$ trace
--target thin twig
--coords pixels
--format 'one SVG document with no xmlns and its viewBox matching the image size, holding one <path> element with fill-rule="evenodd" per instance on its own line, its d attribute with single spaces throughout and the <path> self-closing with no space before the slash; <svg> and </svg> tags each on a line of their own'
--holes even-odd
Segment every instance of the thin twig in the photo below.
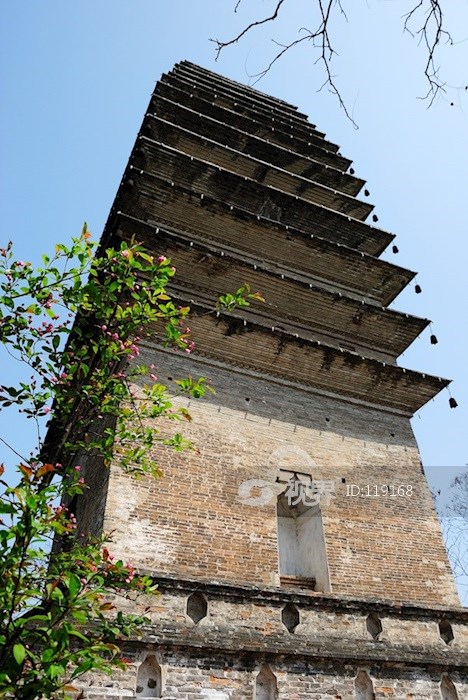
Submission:
<svg viewBox="0 0 468 700">
<path fill-rule="evenodd" d="M 24 462 L 29 465 L 29 459 L 26 458 L 22 455 L 14 448 L 7 441 L 1 437 L 0 436 L 0 441 L 7 447 L 15 454 Z"/>
<path fill-rule="evenodd" d="M 446 42 L 453 45 L 452 35 L 444 29 L 444 20 L 442 8 L 440 4 L 440 0 L 420 0 L 409 12 L 404 15 L 404 31 L 408 32 L 413 38 L 418 37 L 418 43 L 425 45 L 427 52 L 427 60 L 425 65 L 424 74 L 429 85 L 427 93 L 418 99 L 429 100 L 428 106 L 430 107 L 439 93 L 446 91 L 445 87 L 445 83 L 440 80 L 439 75 L 439 67 L 436 66 L 435 59 L 436 50 L 445 37 Z M 415 31 L 410 30 L 410 23 L 414 21 L 418 14 L 426 15 L 421 27 Z"/>
<path fill-rule="evenodd" d="M 217 39 L 211 39 L 209 40 L 217 44 L 216 55 L 215 60 L 218 60 L 221 51 L 228 46 L 236 43 L 252 29 L 255 27 L 274 21 L 277 17 L 282 4 L 287 0 L 279 0 L 272 15 L 266 18 L 252 22 L 246 27 L 234 38 L 225 42 L 223 42 Z M 238 0 L 235 10 L 240 5 L 240 0 Z"/>
</svg>

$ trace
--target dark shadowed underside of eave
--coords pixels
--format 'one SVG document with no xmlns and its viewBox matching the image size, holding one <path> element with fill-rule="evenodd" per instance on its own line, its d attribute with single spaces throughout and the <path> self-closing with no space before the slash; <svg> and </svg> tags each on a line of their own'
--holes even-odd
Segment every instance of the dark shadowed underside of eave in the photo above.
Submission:
<svg viewBox="0 0 468 700">
<path fill-rule="evenodd" d="M 193 153 L 187 154 L 182 150 L 142 137 L 139 148 L 136 153 L 134 165 L 153 174 L 173 179 L 177 178 L 180 184 L 193 185 L 199 179 L 201 188 L 207 193 L 220 191 L 225 197 L 225 190 L 230 191 L 247 183 L 251 201 L 255 198 L 267 200 L 271 197 L 279 199 L 278 207 L 304 207 L 307 211 L 307 203 L 322 206 L 358 220 L 364 221 L 373 209 L 373 205 L 325 186 L 283 171 L 275 172 L 272 167 L 248 157 L 234 154 L 223 162 L 216 162 L 216 149 L 208 149 L 202 153 L 202 149 L 199 145 Z M 228 152 L 224 146 L 223 153 Z"/>
<path fill-rule="evenodd" d="M 190 327 L 198 355 L 231 365 L 287 380 L 306 387 L 324 391 L 334 395 L 361 401 L 411 415 L 447 385 L 449 380 L 430 376 L 377 361 L 352 353 L 302 339 L 259 323 L 250 323 L 239 314 L 220 314 L 210 313 L 210 307 L 192 304 Z"/>
<path fill-rule="evenodd" d="M 337 293 L 343 293 L 382 306 L 387 306 L 414 277 L 414 272 L 349 248 L 345 252 L 343 247 L 316 236 L 290 236 L 291 232 L 283 231 L 281 236 L 270 237 L 267 248 L 265 244 L 265 226 L 259 222 L 251 227 L 249 236 L 235 236 L 232 227 L 217 228 L 210 232 L 206 230 L 198 236 L 193 229 L 187 230 L 163 224 L 162 219 L 153 219 L 151 223 L 120 212 L 115 221 L 115 228 L 123 228 L 145 240 L 153 247 L 159 248 L 158 236 L 166 231 L 188 243 L 196 241 L 210 245 L 219 252 L 224 250 L 238 254 L 252 265 L 260 263 L 279 274 L 285 273 L 294 278 L 312 284 L 318 284 Z"/>
<path fill-rule="evenodd" d="M 252 104 L 259 105 L 265 109 L 275 117 L 279 115 L 294 122 L 302 123 L 306 122 L 316 133 L 324 137 L 324 133 L 318 131 L 315 124 L 311 123 L 307 115 L 298 111 L 297 107 L 279 98 L 267 94 L 257 89 L 238 82 L 219 74 L 186 61 L 182 61 L 176 64 L 171 72 L 191 77 L 196 80 L 202 79 L 206 82 L 207 80 L 212 85 L 214 94 L 220 92 L 226 95 L 229 95 L 235 99 L 242 98 L 246 98 Z"/>
<path fill-rule="evenodd" d="M 266 141 L 294 151 L 305 157 L 315 158 L 332 167 L 346 170 L 350 164 L 350 160 L 338 154 L 333 150 L 329 150 L 324 147 L 325 144 L 318 145 L 316 141 L 308 141 L 280 131 L 274 130 L 274 127 L 267 126 L 260 120 L 254 120 L 240 113 L 236 113 L 189 93 L 182 89 L 160 81 L 155 90 L 155 95 L 149 107 L 150 112 L 157 111 L 157 100 L 159 96 L 164 97 L 193 110 L 230 125 L 240 130 L 258 137 Z"/>
<path fill-rule="evenodd" d="M 237 226 L 240 221 L 245 229 L 263 221 L 272 233 L 276 230 L 289 230 L 291 235 L 315 235 L 371 255 L 379 254 L 394 239 L 393 235 L 378 229 L 371 229 L 364 223 L 320 206 L 302 202 L 288 196 L 291 205 L 282 209 L 273 193 L 268 201 L 256 198 L 254 189 L 250 202 L 248 183 L 233 190 L 225 189 L 209 195 L 208 183 L 203 193 L 195 182 L 192 187 L 135 168 L 129 171 L 128 179 L 133 191 L 117 208 L 132 213 L 133 206 L 139 210 L 139 218 L 147 218 L 145 211 L 154 219 L 160 211 L 168 221 L 178 225 L 182 222 L 192 222 L 191 228 L 203 234 L 204 230 L 214 226 L 219 228 L 228 225 L 227 218 Z M 266 243 L 271 236 L 267 234 Z"/>
<path fill-rule="evenodd" d="M 315 286 L 257 262 L 255 266 L 245 260 L 244 256 L 228 251 L 220 251 L 201 241 L 191 241 L 192 245 L 182 238 L 160 230 L 158 234 L 148 227 L 140 227 L 139 238 L 147 248 L 154 248 L 157 244 L 157 251 L 177 262 L 177 273 L 171 288 L 189 293 L 191 297 L 213 304 L 220 295 L 247 284 L 254 290 L 260 290 L 265 299 L 264 303 L 254 302 L 251 309 L 245 312 L 249 318 L 258 317 L 275 326 L 292 326 L 300 337 L 320 340 L 391 362 L 403 352 L 427 326 L 429 321 L 372 304 L 364 303 L 360 300 L 317 285 Z M 124 238 L 129 242 L 135 233 L 134 223 L 122 220 L 120 229 Z"/>
<path fill-rule="evenodd" d="M 232 127 L 224 123 L 201 114 L 175 102 L 159 98 L 154 112 L 148 112 L 142 127 L 142 134 L 164 141 L 171 146 L 171 141 L 165 139 L 169 124 L 172 129 L 183 129 L 189 133 L 217 144 L 221 149 L 225 147 L 230 150 L 250 156 L 259 160 L 316 182 L 322 183 L 353 196 L 357 195 L 364 185 L 364 180 L 323 163 L 319 160 L 304 156 L 290 149 L 267 142 L 260 138 Z M 160 133 L 165 125 L 166 130 Z"/>
</svg>

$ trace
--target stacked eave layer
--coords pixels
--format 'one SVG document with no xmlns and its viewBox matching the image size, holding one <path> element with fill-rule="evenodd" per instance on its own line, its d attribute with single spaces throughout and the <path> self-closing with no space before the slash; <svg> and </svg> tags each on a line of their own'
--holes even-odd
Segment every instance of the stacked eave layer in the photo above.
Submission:
<svg viewBox="0 0 468 700">
<path fill-rule="evenodd" d="M 294 107 L 184 62 L 157 84 L 107 225 L 104 242 L 117 233 L 128 240 L 135 236 L 151 248 L 171 257 L 179 270 L 171 291 L 179 299 L 193 306 L 191 325 L 199 357 L 295 383 L 314 390 L 411 415 L 449 382 L 398 367 L 396 359 L 429 322 L 385 308 L 415 274 L 377 258 L 394 236 L 364 222 L 373 206 L 354 197 L 365 183 L 345 172 L 350 163 Z M 215 298 L 244 284 L 262 292 L 267 301 L 230 314 L 213 314 Z"/>
</svg>

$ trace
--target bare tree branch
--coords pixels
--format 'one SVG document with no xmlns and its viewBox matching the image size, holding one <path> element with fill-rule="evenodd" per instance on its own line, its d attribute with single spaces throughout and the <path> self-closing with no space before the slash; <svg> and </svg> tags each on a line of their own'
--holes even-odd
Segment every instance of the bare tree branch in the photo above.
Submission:
<svg viewBox="0 0 468 700">
<path fill-rule="evenodd" d="M 446 84 L 439 78 L 439 68 L 436 63 L 436 52 L 444 40 L 452 46 L 454 43 L 450 34 L 444 27 L 444 16 L 442 8 L 442 0 L 416 0 L 416 4 L 403 16 L 404 22 L 403 29 L 424 46 L 427 56 L 424 73 L 429 86 L 426 95 L 419 99 L 428 99 L 430 107 L 437 95 L 446 90 Z M 304 42 L 311 41 L 314 48 L 320 51 L 315 63 L 321 63 L 325 74 L 325 80 L 319 91 L 326 87 L 337 99 L 348 119 L 358 128 L 349 112 L 331 69 L 331 61 L 336 53 L 330 38 L 330 29 L 333 23 L 335 8 L 347 20 L 343 0 L 310 0 L 315 3 L 319 12 L 318 26 L 314 30 L 302 28 L 298 31 L 303 35 L 288 43 L 273 42 L 279 49 L 267 66 L 252 77 L 256 79 L 254 84 L 264 77 L 284 54 Z M 276 5 L 272 14 L 264 19 L 253 21 L 233 38 L 226 41 L 211 39 L 216 45 L 216 61 L 223 49 L 237 43 L 255 28 L 275 21 L 285 0 L 276 0 Z M 236 0 L 234 11 L 237 12 L 242 0 Z"/>
<path fill-rule="evenodd" d="M 425 96 L 418 99 L 428 99 L 430 107 L 441 90 L 445 93 L 445 83 L 440 80 L 439 75 L 439 68 L 435 62 L 435 56 L 437 48 L 445 38 L 446 43 L 453 45 L 453 40 L 449 32 L 444 29 L 443 18 L 443 12 L 439 0 L 420 0 L 409 12 L 404 15 L 404 31 L 408 32 L 413 38 L 418 37 L 418 43 L 425 46 L 427 53 L 427 60 L 425 65 L 424 74 L 428 82 L 429 87 Z M 420 14 L 424 18 L 421 26 L 414 31 L 410 29 L 411 24 Z"/>
<path fill-rule="evenodd" d="M 278 0 L 274 11 L 272 15 L 262 20 L 252 22 L 246 27 L 234 38 L 225 42 L 223 42 L 217 39 L 209 39 L 217 44 L 216 53 L 216 60 L 218 59 L 221 51 L 228 46 L 236 43 L 252 29 L 256 27 L 273 21 L 277 18 L 280 9 L 282 5 L 286 0 Z M 241 0 L 237 0 L 235 10 L 236 12 Z"/>
<path fill-rule="evenodd" d="M 311 30 L 303 27 L 299 31 L 304 34 L 286 45 L 274 40 L 272 42 L 281 48 L 269 63 L 266 68 L 250 77 L 255 78 L 254 85 L 270 71 L 272 67 L 286 52 L 304 42 L 311 41 L 314 47 L 320 49 L 320 54 L 316 61 L 323 63 L 326 79 L 319 91 L 326 86 L 337 98 L 348 119 L 352 122 L 355 128 L 359 128 L 350 114 L 335 81 L 335 77 L 331 70 L 331 60 L 335 52 L 330 39 L 329 30 L 330 19 L 334 8 L 338 8 L 342 15 L 347 19 L 341 0 L 317 0 L 321 19 L 317 29 Z M 216 54 L 216 61 L 224 48 L 236 43 L 252 29 L 257 26 L 274 21 L 278 15 L 281 6 L 285 0 L 279 0 L 272 15 L 262 20 L 251 23 L 246 27 L 234 38 L 225 42 L 214 40 L 217 45 Z M 237 10 L 240 0 L 238 0 L 234 10 Z"/>
</svg>

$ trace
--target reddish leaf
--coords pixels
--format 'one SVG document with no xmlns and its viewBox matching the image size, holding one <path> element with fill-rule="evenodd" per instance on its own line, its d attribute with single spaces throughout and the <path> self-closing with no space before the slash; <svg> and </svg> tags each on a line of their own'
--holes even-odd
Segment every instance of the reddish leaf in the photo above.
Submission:
<svg viewBox="0 0 468 700">
<path fill-rule="evenodd" d="M 35 475 L 35 478 L 39 478 L 45 474 L 51 472 L 55 471 L 55 467 L 52 464 L 48 463 L 43 464 L 38 470 Z"/>
<path fill-rule="evenodd" d="M 30 479 L 33 473 L 33 472 L 32 468 L 28 467 L 28 466 L 21 463 L 19 466 L 20 471 L 21 471 L 28 480 Z"/>
</svg>

